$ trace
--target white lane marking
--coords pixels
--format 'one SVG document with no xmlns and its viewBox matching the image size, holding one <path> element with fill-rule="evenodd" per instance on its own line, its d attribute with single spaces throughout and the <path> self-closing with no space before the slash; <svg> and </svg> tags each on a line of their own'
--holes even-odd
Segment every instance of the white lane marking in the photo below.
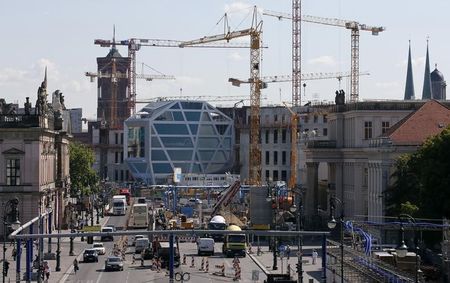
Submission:
<svg viewBox="0 0 450 283">
<path fill-rule="evenodd" d="M 128 283 L 129 275 L 130 275 L 130 271 L 128 270 L 127 272 L 126 283 Z"/>
<path fill-rule="evenodd" d="M 97 279 L 96 283 L 99 283 L 104 272 L 104 271 L 105 270 L 101 271 Z"/>
</svg>

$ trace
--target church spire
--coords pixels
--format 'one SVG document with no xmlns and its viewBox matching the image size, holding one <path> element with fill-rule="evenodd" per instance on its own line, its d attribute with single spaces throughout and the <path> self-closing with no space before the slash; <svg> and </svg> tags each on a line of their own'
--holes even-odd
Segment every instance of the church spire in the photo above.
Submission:
<svg viewBox="0 0 450 283">
<path fill-rule="evenodd" d="M 409 47 L 408 60 L 407 73 L 405 89 L 404 100 L 411 100 L 415 98 L 414 84 L 413 81 L 412 61 L 411 56 L 411 41 L 409 41 Z"/>
<path fill-rule="evenodd" d="M 424 82 L 423 87 L 422 98 L 423 100 L 432 98 L 431 80 L 430 71 L 429 58 L 428 39 L 427 40 L 427 45 L 426 60 L 425 65 Z"/>
</svg>

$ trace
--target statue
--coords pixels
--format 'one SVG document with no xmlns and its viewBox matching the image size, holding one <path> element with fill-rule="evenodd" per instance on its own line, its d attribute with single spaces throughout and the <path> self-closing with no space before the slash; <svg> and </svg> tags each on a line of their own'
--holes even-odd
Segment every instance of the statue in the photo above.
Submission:
<svg viewBox="0 0 450 283">
<path fill-rule="evenodd" d="M 48 108 L 47 101 L 47 88 L 46 90 L 47 84 L 47 69 L 45 69 L 45 74 L 44 81 L 40 84 L 42 85 L 38 88 L 36 105 L 35 114 L 38 115 L 42 115 L 47 113 L 47 106 Z"/>
<path fill-rule="evenodd" d="M 345 103 L 345 92 L 342 90 L 340 90 L 335 92 L 336 96 L 335 97 L 335 104 L 338 105 L 344 105 Z"/>
<path fill-rule="evenodd" d="M 29 101 L 29 97 L 26 97 L 26 102 L 24 103 L 24 107 L 25 115 L 30 115 L 30 113 L 32 106 L 30 102 Z"/>
</svg>

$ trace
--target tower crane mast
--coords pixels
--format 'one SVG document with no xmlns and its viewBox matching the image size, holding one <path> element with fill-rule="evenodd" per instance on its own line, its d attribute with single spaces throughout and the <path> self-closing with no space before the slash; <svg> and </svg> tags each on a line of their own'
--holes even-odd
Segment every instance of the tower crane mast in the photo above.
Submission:
<svg viewBox="0 0 450 283">
<path fill-rule="evenodd" d="M 179 47 L 185 47 L 193 45 L 200 44 L 233 39 L 246 36 L 250 36 L 250 78 L 251 82 L 250 101 L 250 132 L 249 181 L 250 185 L 261 185 L 261 152 L 259 143 L 260 123 L 261 86 L 260 73 L 260 64 L 261 58 L 260 54 L 261 44 L 262 21 L 258 21 L 257 14 L 257 9 L 255 5 L 254 9 L 251 28 L 237 31 L 226 31 L 222 34 L 210 36 L 206 36 L 195 40 L 183 42 Z"/>
<path fill-rule="evenodd" d="M 301 21 L 325 25 L 334 26 L 345 28 L 351 30 L 351 84 L 350 101 L 357 101 L 359 97 L 359 41 L 360 31 L 370 31 L 373 35 L 377 35 L 381 32 L 385 31 L 385 27 L 379 26 L 369 26 L 355 21 L 338 19 L 334 18 L 329 18 L 319 17 L 307 15 L 301 15 Z M 275 17 L 279 19 L 290 19 L 294 20 L 295 16 L 287 13 L 283 13 L 272 11 L 264 11 L 263 15 L 271 16 Z"/>
<path fill-rule="evenodd" d="M 298 130 L 299 114 L 295 112 L 288 106 L 286 102 L 282 102 L 291 114 L 291 121 L 290 125 L 291 131 L 291 143 L 290 166 L 291 170 L 290 177 L 288 183 L 288 188 L 292 190 L 296 187 L 297 182 L 298 160 L 297 162 L 298 156 L 297 142 L 298 138 Z"/>
<path fill-rule="evenodd" d="M 301 70 L 301 16 L 301 0 L 292 0 L 292 102 L 295 107 L 301 105 L 301 77 L 302 79 Z"/>
</svg>

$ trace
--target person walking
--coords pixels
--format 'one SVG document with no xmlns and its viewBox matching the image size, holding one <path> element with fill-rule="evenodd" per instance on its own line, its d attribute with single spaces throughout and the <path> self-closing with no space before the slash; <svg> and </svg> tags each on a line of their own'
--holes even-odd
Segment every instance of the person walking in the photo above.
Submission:
<svg viewBox="0 0 450 283">
<path fill-rule="evenodd" d="M 44 272 L 46 279 L 47 283 L 49 280 L 51 270 L 49 265 L 47 263 L 44 267 Z"/>
<path fill-rule="evenodd" d="M 317 262 L 318 254 L 316 250 L 314 248 L 312 255 L 312 263 L 314 266 Z"/>
<path fill-rule="evenodd" d="M 73 262 L 73 265 L 75 274 L 76 274 L 79 268 L 78 266 L 78 262 L 76 258 L 75 258 Z"/>
<path fill-rule="evenodd" d="M 290 258 L 291 250 L 289 245 L 286 246 L 286 250 L 287 260 L 291 259 Z"/>
</svg>

